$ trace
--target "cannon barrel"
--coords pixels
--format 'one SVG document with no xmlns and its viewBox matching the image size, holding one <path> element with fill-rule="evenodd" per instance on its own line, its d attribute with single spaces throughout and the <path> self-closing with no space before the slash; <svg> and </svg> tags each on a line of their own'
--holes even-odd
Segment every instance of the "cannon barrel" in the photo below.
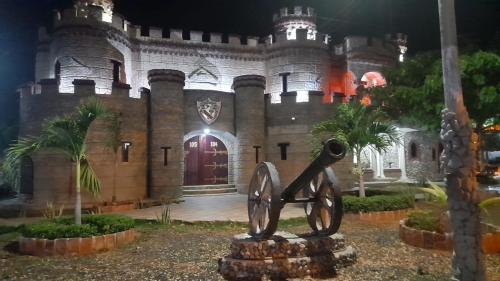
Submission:
<svg viewBox="0 0 500 281">
<path fill-rule="evenodd" d="M 344 158 L 345 157 L 346 149 L 345 145 L 334 139 L 330 139 L 325 142 L 322 150 L 320 153 L 299 176 L 292 181 L 284 190 L 281 197 L 285 202 L 289 202 L 293 200 L 296 194 L 304 187 L 308 185 L 313 179 L 317 175 L 325 168 Z"/>
</svg>

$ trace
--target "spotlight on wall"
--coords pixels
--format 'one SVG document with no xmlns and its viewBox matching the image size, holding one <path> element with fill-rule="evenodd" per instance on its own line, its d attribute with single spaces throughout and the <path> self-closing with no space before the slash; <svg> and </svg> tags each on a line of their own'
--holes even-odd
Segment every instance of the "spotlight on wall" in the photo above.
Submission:
<svg viewBox="0 0 500 281">
<path fill-rule="evenodd" d="M 209 128 L 205 128 L 203 132 L 204 132 L 205 135 L 209 134 L 211 131 Z"/>
<path fill-rule="evenodd" d="M 296 120 L 296 117 L 291 117 L 291 120 L 294 121 Z"/>
</svg>

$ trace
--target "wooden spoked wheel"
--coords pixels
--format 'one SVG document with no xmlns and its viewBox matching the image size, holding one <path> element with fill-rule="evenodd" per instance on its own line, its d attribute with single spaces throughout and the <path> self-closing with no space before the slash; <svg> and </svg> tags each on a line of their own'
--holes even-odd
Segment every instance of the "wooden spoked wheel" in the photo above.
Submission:
<svg viewBox="0 0 500 281">
<path fill-rule="evenodd" d="M 281 209 L 284 205 L 281 201 L 281 190 L 278 172 L 277 171 L 274 165 L 268 162 L 262 162 L 257 165 L 250 183 L 248 197 L 248 210 L 250 234 L 255 238 L 260 239 L 266 239 L 273 235 L 277 228 Z"/>
<path fill-rule="evenodd" d="M 321 235 L 326 236 L 331 235 L 337 232 L 340 226 L 343 214 L 343 207 L 342 203 L 341 190 L 337 183 L 333 170 L 329 166 L 316 176 L 304 190 L 304 194 L 306 198 L 312 199 L 312 202 L 305 203 L 304 207 L 309 225 L 317 235 Z"/>
</svg>

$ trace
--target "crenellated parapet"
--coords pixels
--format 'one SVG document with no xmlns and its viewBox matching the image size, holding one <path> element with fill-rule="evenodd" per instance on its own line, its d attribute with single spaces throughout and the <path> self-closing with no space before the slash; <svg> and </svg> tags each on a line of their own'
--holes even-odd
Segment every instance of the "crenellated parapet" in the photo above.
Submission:
<svg viewBox="0 0 500 281">
<path fill-rule="evenodd" d="M 20 95 L 20 118 L 21 130 L 20 135 L 35 135 L 39 132 L 44 121 L 51 117 L 67 115 L 73 113 L 75 107 L 87 98 L 94 97 L 103 102 L 105 106 L 129 112 L 132 116 L 132 112 L 144 112 L 146 99 L 144 98 L 134 98 L 129 96 L 130 87 L 128 84 L 114 83 L 110 95 L 106 95 L 96 94 L 95 81 L 89 80 L 77 79 L 73 81 L 74 89 L 74 93 L 63 93 L 59 91 L 59 86 L 56 79 L 42 79 L 38 84 L 30 83 L 24 85 L 17 90 Z"/>
<path fill-rule="evenodd" d="M 309 100 L 304 102 L 298 99 L 298 93 L 294 91 L 281 94 L 281 103 L 271 103 L 271 97 L 268 93 L 266 96 L 266 124 L 271 127 L 278 126 L 301 125 L 311 125 L 332 117 L 333 108 L 344 101 L 342 100 L 337 100 L 332 103 L 324 103 L 324 93 L 320 91 L 309 91 L 307 94 Z"/>
</svg>

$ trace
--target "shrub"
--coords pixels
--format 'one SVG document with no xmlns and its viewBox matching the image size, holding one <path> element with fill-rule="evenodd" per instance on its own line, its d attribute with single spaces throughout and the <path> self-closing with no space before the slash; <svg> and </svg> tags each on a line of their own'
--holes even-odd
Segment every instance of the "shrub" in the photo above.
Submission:
<svg viewBox="0 0 500 281">
<path fill-rule="evenodd" d="M 98 235 L 97 227 L 86 224 L 79 225 L 73 224 L 60 224 L 50 221 L 45 221 L 25 226 L 22 231 L 22 235 L 26 237 L 37 238 L 51 239 L 64 238 L 87 237 Z"/>
<path fill-rule="evenodd" d="M 135 221 L 131 218 L 119 215 L 87 215 L 82 217 L 82 225 L 75 225 L 72 218 L 65 218 L 49 220 L 25 226 L 22 230 L 22 235 L 26 237 L 51 239 L 62 238 L 87 237 L 98 235 L 104 235 L 124 231 L 134 227 Z"/>
<path fill-rule="evenodd" d="M 431 211 L 413 211 L 408 214 L 408 219 L 406 223 L 407 226 L 410 227 L 420 230 L 424 230 L 436 232 L 443 232 L 440 230 L 439 223 L 439 218 L 434 215 Z"/>
<path fill-rule="evenodd" d="M 100 234 L 107 234 L 119 232 L 127 230 L 133 228 L 135 225 L 135 221 L 131 218 L 126 216 L 120 215 L 89 215 L 82 217 L 82 223 L 96 226 Z"/>
<path fill-rule="evenodd" d="M 361 212 L 389 211 L 394 210 L 398 210 L 410 208 L 414 207 L 414 202 L 413 198 L 407 196 L 397 195 L 379 195 L 363 198 L 351 196 L 343 196 L 343 202 L 344 212 L 356 213 Z"/>
<path fill-rule="evenodd" d="M 0 225 L 0 226 L 0 235 L 4 234 L 18 231 L 21 228 L 19 227 L 14 226 Z"/>
</svg>

